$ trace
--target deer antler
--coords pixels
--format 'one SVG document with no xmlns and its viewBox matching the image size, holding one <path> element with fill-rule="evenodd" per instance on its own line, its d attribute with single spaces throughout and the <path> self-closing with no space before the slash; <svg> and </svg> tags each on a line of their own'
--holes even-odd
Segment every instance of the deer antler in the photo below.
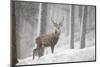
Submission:
<svg viewBox="0 0 100 67">
<path fill-rule="evenodd" d="M 53 21 L 52 17 L 51 20 L 55 27 L 56 26 L 58 25 Z"/>
<path fill-rule="evenodd" d="M 64 15 L 62 19 L 59 24 L 61 27 L 64 20 Z"/>
</svg>

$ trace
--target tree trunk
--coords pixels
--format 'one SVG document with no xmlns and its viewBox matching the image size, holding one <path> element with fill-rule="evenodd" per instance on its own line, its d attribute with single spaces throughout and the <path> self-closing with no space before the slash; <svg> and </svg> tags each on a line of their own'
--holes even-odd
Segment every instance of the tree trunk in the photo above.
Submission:
<svg viewBox="0 0 100 67">
<path fill-rule="evenodd" d="M 81 48 L 85 48 L 85 40 L 86 32 L 86 28 L 87 16 L 87 6 L 83 6 L 82 10 L 83 8 L 82 12 L 82 16 L 81 25 L 81 35 L 80 37 L 81 41 L 80 39 Z"/>
<path fill-rule="evenodd" d="M 11 27 L 12 31 L 11 36 L 12 36 L 11 39 L 12 43 L 11 41 L 11 66 L 14 67 L 17 62 L 18 64 L 17 56 L 16 43 L 16 22 L 15 9 L 15 2 L 13 0 L 11 3 L 11 18 L 12 16 L 11 20 L 12 28 Z"/>
<path fill-rule="evenodd" d="M 47 4 L 43 3 L 40 3 L 39 8 L 39 26 L 41 27 L 37 27 L 41 29 L 39 29 L 39 33 L 37 34 L 42 35 L 46 34 L 46 30 L 47 20 Z M 39 57 L 44 54 L 44 48 L 40 47 L 38 47 L 39 49 Z M 42 48 L 42 52 L 41 50 Z"/>
<path fill-rule="evenodd" d="M 40 31 L 40 35 L 45 34 L 46 34 L 46 30 L 47 20 L 47 4 L 46 3 L 42 3 L 41 7 L 42 5 L 41 12 L 41 24 Z"/>
<path fill-rule="evenodd" d="M 79 6 L 79 15 L 80 23 L 81 25 L 82 15 L 82 6 Z"/>
<path fill-rule="evenodd" d="M 71 5 L 70 8 L 70 24 L 69 22 L 70 26 L 69 24 L 70 29 L 69 27 L 70 31 L 69 33 L 70 33 L 69 37 L 70 35 L 70 48 L 73 49 L 74 47 L 74 12 L 75 8 L 74 5 Z"/>
</svg>

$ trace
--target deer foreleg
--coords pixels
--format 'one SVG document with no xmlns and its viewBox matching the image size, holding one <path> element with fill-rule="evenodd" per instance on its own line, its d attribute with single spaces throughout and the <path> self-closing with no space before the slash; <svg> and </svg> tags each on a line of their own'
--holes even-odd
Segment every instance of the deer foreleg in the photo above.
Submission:
<svg viewBox="0 0 100 67">
<path fill-rule="evenodd" d="M 53 55 L 54 50 L 54 46 L 51 46 L 51 49 Z"/>
<path fill-rule="evenodd" d="M 33 53 L 33 60 L 35 56 L 34 55 Z"/>
<path fill-rule="evenodd" d="M 34 58 L 34 53 L 33 55 L 33 60 Z"/>
</svg>

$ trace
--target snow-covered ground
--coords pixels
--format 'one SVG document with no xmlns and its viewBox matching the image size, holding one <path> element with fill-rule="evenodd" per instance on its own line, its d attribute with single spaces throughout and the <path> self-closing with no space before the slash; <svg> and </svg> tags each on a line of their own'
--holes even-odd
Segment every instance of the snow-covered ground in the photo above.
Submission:
<svg viewBox="0 0 100 67">
<path fill-rule="evenodd" d="M 87 48 L 81 49 L 79 49 L 80 45 L 79 38 L 76 42 L 75 40 L 75 46 L 77 46 L 76 49 L 71 49 L 67 48 L 69 47 L 69 43 L 68 40 L 70 39 L 65 39 L 65 35 L 63 34 L 61 34 L 61 36 L 56 46 L 55 47 L 54 52 L 52 55 L 50 47 L 46 48 L 45 51 L 44 56 L 40 57 L 41 58 L 35 57 L 34 61 L 32 58 L 32 56 L 24 59 L 19 60 L 19 63 L 16 65 L 23 65 L 36 64 L 40 64 L 53 63 L 68 62 L 82 61 L 86 61 L 95 60 L 95 38 L 93 37 L 89 39 L 88 38 L 90 37 L 88 37 L 90 34 L 86 36 L 86 43 L 87 47 L 86 45 Z M 93 31 L 92 34 L 90 35 L 95 35 L 93 33 L 94 33 Z"/>
<path fill-rule="evenodd" d="M 33 61 L 32 57 L 29 57 L 23 60 L 20 60 L 18 64 L 16 65 L 22 65 L 35 64 L 39 64 L 52 63 L 66 62 L 82 61 L 86 61 L 95 60 L 95 47 L 93 46 L 94 47 L 90 47 L 83 49 L 67 49 L 63 51 L 62 50 L 59 54 L 59 52 L 57 53 L 45 55 L 39 58 L 36 57 Z"/>
</svg>

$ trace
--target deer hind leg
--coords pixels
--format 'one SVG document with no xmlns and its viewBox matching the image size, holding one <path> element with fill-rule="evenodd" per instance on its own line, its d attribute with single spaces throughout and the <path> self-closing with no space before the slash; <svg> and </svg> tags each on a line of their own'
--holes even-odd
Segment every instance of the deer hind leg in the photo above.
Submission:
<svg viewBox="0 0 100 67">
<path fill-rule="evenodd" d="M 54 50 L 54 46 L 51 46 L 51 49 L 53 55 Z"/>
<path fill-rule="evenodd" d="M 33 51 L 33 60 L 35 57 L 36 56 L 40 57 L 39 56 L 39 50 L 40 52 L 39 48 L 35 48 Z"/>
<path fill-rule="evenodd" d="M 33 50 L 33 58 L 34 60 L 35 56 L 38 56 L 40 59 L 40 48 L 37 48 Z"/>
<path fill-rule="evenodd" d="M 44 55 L 44 48 L 40 47 L 42 48 L 39 48 L 39 58 Z"/>
<path fill-rule="evenodd" d="M 34 49 L 33 52 L 33 60 L 35 57 L 35 50 L 37 49 Z"/>
<path fill-rule="evenodd" d="M 41 47 L 39 45 L 38 50 L 38 56 L 40 59 L 41 55 Z"/>
<path fill-rule="evenodd" d="M 38 53 L 39 59 L 41 56 L 40 54 L 41 52 L 40 48 L 41 49 L 40 47 Z"/>
</svg>

